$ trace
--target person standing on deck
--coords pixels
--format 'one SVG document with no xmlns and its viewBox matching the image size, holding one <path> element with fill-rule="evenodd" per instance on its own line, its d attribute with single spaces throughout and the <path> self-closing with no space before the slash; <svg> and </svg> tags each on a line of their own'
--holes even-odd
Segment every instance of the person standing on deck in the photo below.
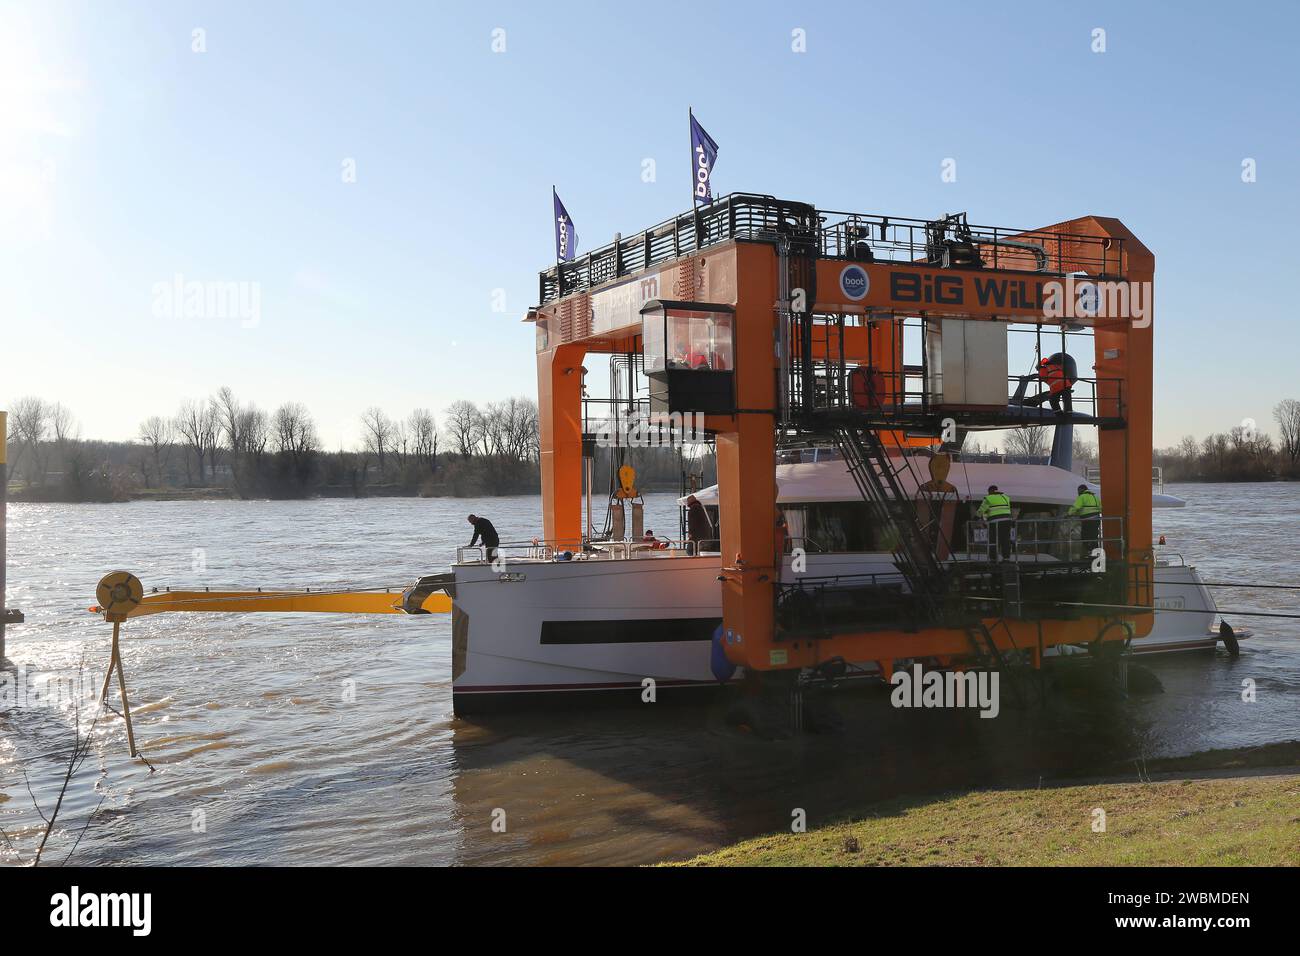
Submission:
<svg viewBox="0 0 1300 956">
<path fill-rule="evenodd" d="M 1012 521 L 1010 496 L 999 492 L 997 485 L 990 485 L 987 493 L 977 511 L 977 515 L 988 522 L 988 541 L 990 560 L 1010 559 L 1012 553 L 1011 536 Z"/>
<path fill-rule="evenodd" d="M 498 534 L 492 523 L 486 518 L 470 514 L 467 520 L 474 526 L 474 533 L 468 547 L 473 547 L 481 539 L 486 555 L 486 560 L 491 563 L 497 559 L 497 551 L 500 541 Z"/>
<path fill-rule="evenodd" d="M 1093 550 L 1097 549 L 1100 532 L 1100 502 L 1097 496 L 1089 490 L 1087 484 L 1080 484 L 1077 489 L 1078 495 L 1074 503 L 1068 510 L 1069 516 L 1078 516 L 1081 520 L 1081 538 L 1086 556 L 1090 557 Z"/>
<path fill-rule="evenodd" d="M 696 550 L 698 553 L 700 544 L 714 539 L 714 531 L 705 508 L 693 494 L 687 498 L 687 518 L 688 540 L 696 545 Z"/>
</svg>

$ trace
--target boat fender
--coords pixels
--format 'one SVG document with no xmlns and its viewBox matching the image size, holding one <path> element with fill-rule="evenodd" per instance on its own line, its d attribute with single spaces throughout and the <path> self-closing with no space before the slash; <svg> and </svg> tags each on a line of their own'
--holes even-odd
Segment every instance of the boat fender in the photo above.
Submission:
<svg viewBox="0 0 1300 956">
<path fill-rule="evenodd" d="M 711 671 L 719 683 L 727 683 L 734 674 L 737 666 L 726 657 L 724 642 L 724 625 L 719 624 L 713 634 L 711 642 L 711 658 L 710 663 Z"/>
<path fill-rule="evenodd" d="M 1225 621 L 1221 621 L 1219 632 L 1219 637 L 1231 657 L 1235 658 L 1239 656 L 1239 644 L 1232 627 Z"/>
</svg>

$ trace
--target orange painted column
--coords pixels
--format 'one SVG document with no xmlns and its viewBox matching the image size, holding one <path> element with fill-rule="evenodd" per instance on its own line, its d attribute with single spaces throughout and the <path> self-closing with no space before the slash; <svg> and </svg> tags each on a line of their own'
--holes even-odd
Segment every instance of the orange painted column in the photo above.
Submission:
<svg viewBox="0 0 1300 956">
<path fill-rule="evenodd" d="M 541 451 L 540 462 L 544 535 L 546 540 L 573 546 L 581 540 L 583 532 L 582 475 L 582 427 L 581 414 L 582 364 L 586 354 L 585 345 L 570 343 L 537 353 L 539 426 Z"/>
<path fill-rule="evenodd" d="M 777 363 L 774 346 L 776 326 L 777 260 L 772 248 L 760 245 L 736 246 L 736 396 L 738 412 L 729 430 L 718 433 L 716 442 L 719 489 L 722 562 L 724 579 L 722 589 L 724 627 L 733 637 L 725 646 L 728 658 L 751 669 L 767 669 L 779 663 L 780 651 L 773 651 L 775 582 L 780 575 L 774 541 L 777 490 L 775 476 L 775 414 L 777 403 Z"/>
<path fill-rule="evenodd" d="M 1126 429 L 1099 432 L 1103 515 L 1123 517 L 1126 548 L 1125 560 L 1131 565 L 1147 565 L 1147 581 L 1154 572 L 1152 543 L 1151 484 L 1153 427 L 1153 261 L 1148 254 L 1129 266 L 1126 277 L 1130 287 L 1130 312 L 1134 294 L 1141 294 L 1146 313 L 1139 319 L 1098 320 L 1095 332 L 1097 379 L 1119 378 L 1123 387 L 1118 394 L 1112 386 L 1101 393 L 1106 399 L 1100 413 L 1110 415 L 1122 397 Z M 1131 578 L 1128 602 L 1150 604 L 1152 594 L 1140 590 L 1135 579 Z M 1154 621 L 1150 614 L 1135 618 L 1136 633 L 1139 637 L 1149 633 Z"/>
</svg>

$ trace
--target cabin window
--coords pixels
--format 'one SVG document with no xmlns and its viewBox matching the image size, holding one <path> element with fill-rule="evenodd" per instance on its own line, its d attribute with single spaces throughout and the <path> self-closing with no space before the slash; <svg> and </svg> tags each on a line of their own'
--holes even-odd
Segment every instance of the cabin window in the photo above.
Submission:
<svg viewBox="0 0 1300 956">
<path fill-rule="evenodd" d="M 667 369 L 699 371 L 730 371 L 734 369 L 734 314 L 728 311 L 699 310 L 675 307 L 663 307 L 643 313 L 642 324 L 644 366 L 647 373 L 663 371 Z"/>
<path fill-rule="evenodd" d="M 718 414 L 729 415 L 735 412 L 734 377 L 734 308 L 728 305 L 653 299 L 641 308 L 643 364 L 649 383 L 650 412 Z"/>
<path fill-rule="evenodd" d="M 733 369 L 732 332 L 733 315 L 726 313 L 707 313 L 670 310 L 667 316 L 667 331 L 666 354 L 668 367 L 677 369 L 726 371 Z"/>
<path fill-rule="evenodd" d="M 664 323 L 655 317 L 647 316 L 643 318 L 642 338 L 644 369 L 645 373 L 656 372 L 662 372 L 666 366 L 665 333 Z"/>
<path fill-rule="evenodd" d="M 807 504 L 798 509 L 786 508 L 787 522 L 792 534 L 795 526 L 800 526 L 805 549 L 811 553 L 891 552 L 896 548 L 897 542 L 889 524 L 877 506 L 866 502 L 828 502 Z M 797 512 L 802 512 L 795 518 L 790 517 Z"/>
</svg>

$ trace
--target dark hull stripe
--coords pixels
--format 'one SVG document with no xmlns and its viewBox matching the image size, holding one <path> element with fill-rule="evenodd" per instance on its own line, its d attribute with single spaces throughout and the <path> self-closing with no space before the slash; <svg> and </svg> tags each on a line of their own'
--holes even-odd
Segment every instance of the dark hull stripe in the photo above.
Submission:
<svg viewBox="0 0 1300 956">
<path fill-rule="evenodd" d="M 721 622 L 721 618 L 661 618 L 657 619 L 584 620 L 542 621 L 540 641 L 541 645 L 569 645 L 676 642 L 691 641 L 708 642 Z"/>
</svg>

